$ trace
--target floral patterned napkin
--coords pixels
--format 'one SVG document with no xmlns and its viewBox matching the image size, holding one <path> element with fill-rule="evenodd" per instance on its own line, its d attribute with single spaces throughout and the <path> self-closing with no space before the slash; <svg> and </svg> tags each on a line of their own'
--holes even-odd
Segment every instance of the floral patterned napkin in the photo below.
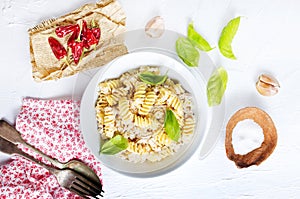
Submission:
<svg viewBox="0 0 300 199">
<path fill-rule="evenodd" d="M 17 130 L 21 133 L 23 138 L 30 144 L 52 157 L 64 162 L 74 158 L 79 159 L 84 162 L 93 169 L 102 180 L 100 163 L 98 162 L 85 145 L 79 126 L 79 102 L 70 100 L 45 100 L 24 98 L 21 110 L 17 117 L 16 124 Z M 46 169 L 21 157 L 14 156 L 9 163 L 0 167 L 0 199 L 13 199 L 17 198 L 36 199 L 48 199 L 53 198 L 66 199 L 81 198 L 58 185 L 55 177 L 50 174 Z M 40 160 L 49 163 L 27 148 L 19 145 L 22 150 Z"/>
</svg>

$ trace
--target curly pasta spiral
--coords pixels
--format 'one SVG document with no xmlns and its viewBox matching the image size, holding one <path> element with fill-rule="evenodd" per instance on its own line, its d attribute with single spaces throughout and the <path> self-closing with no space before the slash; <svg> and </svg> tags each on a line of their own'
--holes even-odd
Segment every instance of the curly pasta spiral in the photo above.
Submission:
<svg viewBox="0 0 300 199">
<path fill-rule="evenodd" d="M 157 97 L 156 93 L 153 91 L 148 91 L 145 96 L 144 102 L 142 104 L 139 110 L 138 111 L 139 114 L 142 115 L 147 115 L 149 113 L 155 102 Z"/>
<path fill-rule="evenodd" d="M 182 104 L 181 100 L 176 96 L 178 95 L 170 95 L 167 101 L 167 105 L 168 107 L 174 109 L 172 110 L 179 123 L 180 127 L 183 127 L 184 119 L 184 113 Z"/>
<path fill-rule="evenodd" d="M 164 128 L 163 127 L 155 137 L 156 142 L 160 145 L 170 146 L 168 145 L 170 145 L 172 141 L 169 137 L 165 132 Z"/>
<path fill-rule="evenodd" d="M 100 89 L 100 93 L 101 92 L 105 94 L 111 93 L 113 89 L 115 89 L 121 86 L 122 84 L 120 80 L 118 79 L 114 79 L 116 80 L 110 80 L 103 82 L 102 81 L 99 85 Z"/>
<path fill-rule="evenodd" d="M 134 153 L 143 154 L 148 153 L 151 151 L 151 147 L 148 144 L 136 143 L 132 141 L 129 141 L 128 144 L 127 151 Z"/>
<path fill-rule="evenodd" d="M 150 123 L 152 123 L 150 118 L 137 115 L 134 115 L 134 124 L 137 126 L 142 127 L 146 127 L 150 125 L 152 124 Z"/>
<path fill-rule="evenodd" d="M 119 99 L 118 96 L 111 94 L 110 94 L 106 96 L 106 99 L 109 105 L 112 106 L 117 104 Z"/>
<path fill-rule="evenodd" d="M 125 98 L 127 97 L 122 97 L 119 101 L 119 105 L 120 115 L 121 115 L 123 120 L 128 121 L 133 121 L 134 114 L 133 116 L 133 114 L 130 110 L 129 101 Z"/>
<path fill-rule="evenodd" d="M 97 121 L 98 125 L 98 129 L 102 129 L 102 128 L 104 124 L 104 112 L 102 111 L 97 111 L 96 116 Z"/>
<path fill-rule="evenodd" d="M 171 94 L 171 93 L 172 92 L 167 89 L 163 87 L 159 88 L 159 94 L 157 100 L 157 104 L 161 105 L 166 104 L 167 99 L 168 99 Z"/>
<path fill-rule="evenodd" d="M 106 98 L 107 101 L 110 106 L 112 106 L 116 105 L 121 97 L 126 96 L 127 92 L 126 90 L 122 89 L 121 89 L 117 88 L 119 89 L 114 89 L 112 90 L 112 94 L 107 95 Z"/>
<path fill-rule="evenodd" d="M 106 97 L 103 93 L 100 93 L 96 103 L 96 109 L 99 110 L 103 110 L 107 105 L 108 107 L 108 103 Z"/>
<path fill-rule="evenodd" d="M 189 117 L 185 119 L 184 124 L 182 131 L 183 134 L 188 134 L 186 135 L 191 134 L 194 132 L 195 125 L 195 122 L 193 118 L 191 117 Z"/>
<path fill-rule="evenodd" d="M 136 104 L 139 105 L 142 103 L 145 97 L 147 86 L 148 85 L 142 82 L 138 82 L 137 85 L 135 93 L 134 91 L 134 95 L 133 99 Z"/>
<path fill-rule="evenodd" d="M 167 105 L 175 110 L 179 110 L 182 109 L 182 105 L 181 100 L 176 96 L 178 95 L 170 95 L 168 99 L 167 100 Z"/>
<path fill-rule="evenodd" d="M 106 99 L 105 95 L 100 93 L 96 103 L 96 117 L 98 124 L 99 129 L 102 129 L 102 127 L 104 124 L 104 108 L 108 106 L 108 103 Z"/>
<path fill-rule="evenodd" d="M 129 73 L 124 73 L 121 77 L 120 79 L 124 86 L 124 90 L 125 89 L 129 91 L 135 90 L 134 89 L 137 81 L 137 77 Z"/>
<path fill-rule="evenodd" d="M 111 138 L 114 136 L 115 128 L 115 123 L 114 121 L 115 117 L 114 115 L 111 107 L 106 107 L 104 110 L 104 120 L 103 118 L 104 129 L 103 133 L 106 137 Z"/>
</svg>

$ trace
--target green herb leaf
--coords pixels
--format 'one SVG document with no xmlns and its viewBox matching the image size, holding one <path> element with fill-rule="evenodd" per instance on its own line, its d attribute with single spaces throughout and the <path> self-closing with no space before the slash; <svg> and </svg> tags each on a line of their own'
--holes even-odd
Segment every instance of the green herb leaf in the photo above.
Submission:
<svg viewBox="0 0 300 199">
<path fill-rule="evenodd" d="M 139 78 L 145 83 L 152 85 L 158 85 L 162 84 L 166 81 L 167 77 L 167 75 L 157 75 L 153 73 L 149 72 L 145 72 L 140 74 L 139 73 Z"/>
<path fill-rule="evenodd" d="M 100 153 L 108 155 L 113 155 L 118 153 L 123 150 L 125 150 L 128 146 L 128 140 L 122 136 L 120 135 L 116 135 L 116 136 L 112 138 L 103 144 L 103 145 L 100 150 Z"/>
<path fill-rule="evenodd" d="M 226 70 L 222 67 L 220 67 L 213 72 L 207 84 L 207 95 L 208 105 L 211 106 L 219 105 L 221 103 L 222 99 L 223 96 L 226 89 L 228 78 L 228 76 Z"/>
<path fill-rule="evenodd" d="M 188 40 L 189 38 L 191 42 L 198 48 L 203 51 L 207 52 L 213 49 L 215 49 L 210 46 L 210 45 L 199 33 L 195 31 L 193 24 L 194 23 L 190 23 L 188 26 Z"/>
<path fill-rule="evenodd" d="M 222 54 L 224 56 L 228 58 L 236 60 L 236 58 L 232 51 L 232 47 L 231 44 L 236 33 L 238 29 L 241 17 L 237 17 L 237 18 L 232 19 L 223 29 L 218 43 L 220 51 Z"/>
<path fill-rule="evenodd" d="M 180 129 L 179 124 L 177 120 L 177 119 L 172 111 L 168 109 L 166 112 L 165 120 L 164 125 L 165 130 L 168 136 L 173 140 L 177 142 L 180 136 Z"/>
<path fill-rule="evenodd" d="M 198 66 L 200 55 L 198 51 L 193 45 L 189 39 L 182 37 L 181 37 L 177 39 L 176 44 L 176 51 L 178 55 L 183 61 L 183 62 L 189 66 Z"/>
</svg>

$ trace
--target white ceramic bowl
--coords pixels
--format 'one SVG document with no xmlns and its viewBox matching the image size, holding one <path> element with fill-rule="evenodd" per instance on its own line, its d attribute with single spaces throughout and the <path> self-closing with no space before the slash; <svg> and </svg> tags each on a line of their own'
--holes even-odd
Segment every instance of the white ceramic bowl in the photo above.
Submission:
<svg viewBox="0 0 300 199">
<path fill-rule="evenodd" d="M 161 54 L 153 52 L 135 52 L 123 56 L 116 59 L 101 70 L 93 77 L 86 89 L 82 98 L 80 112 L 81 129 L 87 146 L 96 157 L 105 165 L 115 170 L 128 175 L 140 177 L 146 177 L 159 175 L 173 170 L 181 165 L 189 159 L 197 149 L 204 138 L 211 121 L 210 111 L 208 109 L 206 97 L 206 84 L 201 74 L 193 69 L 187 67 L 171 57 Z M 100 137 L 97 131 L 97 124 L 95 114 L 95 104 L 98 93 L 98 83 L 111 78 L 117 78 L 126 71 L 140 67 L 140 66 L 144 65 L 159 66 L 162 74 L 164 74 L 168 69 L 168 76 L 172 79 L 178 80 L 184 88 L 193 95 L 194 111 L 196 118 L 196 124 L 193 136 L 190 142 L 182 146 L 178 152 L 158 162 L 150 163 L 152 162 L 136 163 L 128 162 L 112 155 L 107 155 L 99 154 L 100 146 Z"/>
</svg>

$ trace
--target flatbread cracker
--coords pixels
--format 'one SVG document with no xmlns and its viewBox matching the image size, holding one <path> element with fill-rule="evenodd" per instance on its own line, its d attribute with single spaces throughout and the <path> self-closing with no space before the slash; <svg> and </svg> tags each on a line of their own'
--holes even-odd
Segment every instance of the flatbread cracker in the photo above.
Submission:
<svg viewBox="0 0 300 199">
<path fill-rule="evenodd" d="M 128 52 L 121 36 L 125 31 L 125 26 L 126 16 L 120 4 L 114 0 L 103 0 L 94 4 L 87 4 L 72 12 L 58 18 L 45 21 L 35 27 L 28 30 L 30 45 L 30 51 L 32 67 L 32 72 L 34 80 L 38 81 L 53 80 L 73 75 L 81 71 L 105 65 L 107 63 L 117 57 L 125 54 Z M 54 55 L 48 42 L 49 36 L 53 35 L 56 27 L 73 24 L 80 23 L 81 20 L 85 20 L 88 22 L 94 20 L 97 25 L 98 23 L 101 30 L 101 38 L 95 49 L 84 54 L 84 56 L 77 65 L 73 62 L 69 63 L 69 65 L 62 60 L 58 60 Z M 72 35 L 69 35 L 63 38 L 57 38 L 61 44 L 66 44 L 68 39 Z"/>
</svg>

